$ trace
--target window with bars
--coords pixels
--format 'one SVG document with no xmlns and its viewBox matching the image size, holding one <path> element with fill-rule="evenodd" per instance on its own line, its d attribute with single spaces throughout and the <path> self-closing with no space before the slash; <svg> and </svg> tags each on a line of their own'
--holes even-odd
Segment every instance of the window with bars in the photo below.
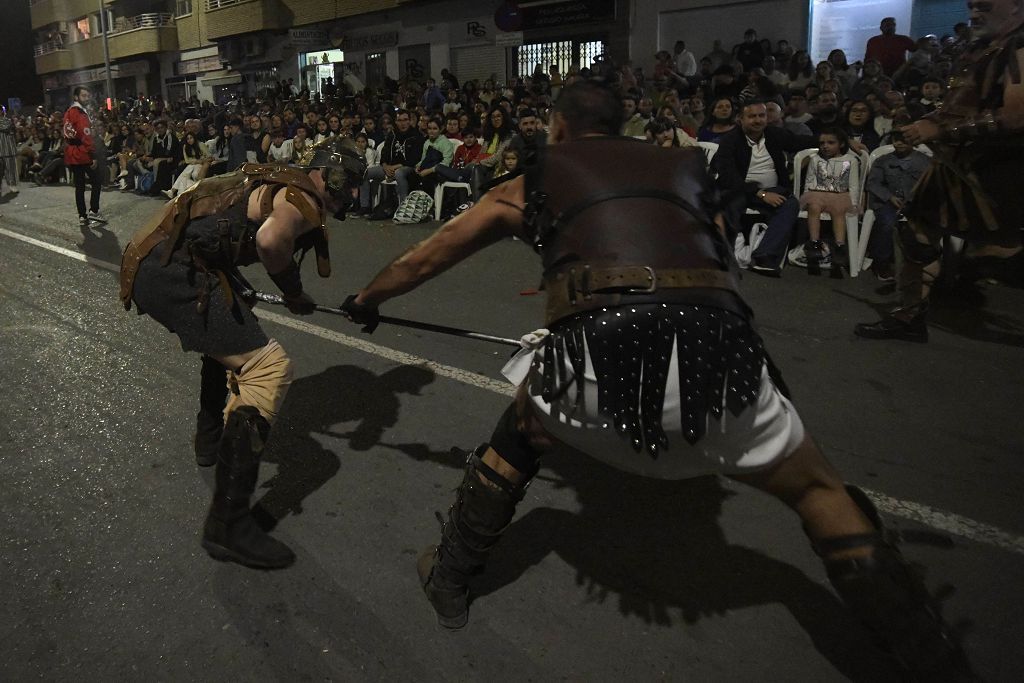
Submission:
<svg viewBox="0 0 1024 683">
<path fill-rule="evenodd" d="M 192 13 L 192 0 L 176 0 L 175 5 L 175 16 L 178 17 L 184 16 Z"/>
<path fill-rule="evenodd" d="M 597 56 L 605 52 L 604 42 L 600 40 L 582 41 L 577 39 L 547 43 L 537 43 L 522 45 L 517 48 L 517 75 L 521 77 L 532 76 L 539 65 L 543 73 L 547 74 L 551 65 L 557 65 L 560 73 L 566 74 L 572 65 L 582 68 L 590 67 Z"/>
</svg>

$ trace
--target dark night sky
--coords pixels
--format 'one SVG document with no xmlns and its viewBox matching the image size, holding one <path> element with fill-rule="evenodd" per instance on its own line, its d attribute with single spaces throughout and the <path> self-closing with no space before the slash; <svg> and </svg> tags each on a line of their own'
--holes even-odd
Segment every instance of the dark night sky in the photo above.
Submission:
<svg viewBox="0 0 1024 683">
<path fill-rule="evenodd" d="M 43 94 L 40 79 L 36 76 L 32 49 L 33 37 L 31 29 L 29 4 L 27 0 L 0 0 L 3 8 L 0 24 L 0 102 L 6 104 L 8 97 L 20 97 L 24 103 L 41 103 Z"/>
</svg>

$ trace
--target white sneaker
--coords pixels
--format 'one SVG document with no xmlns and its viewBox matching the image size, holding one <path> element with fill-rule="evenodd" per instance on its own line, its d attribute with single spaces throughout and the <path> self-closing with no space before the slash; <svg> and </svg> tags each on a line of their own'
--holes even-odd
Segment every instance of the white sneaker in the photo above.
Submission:
<svg viewBox="0 0 1024 683">
<path fill-rule="evenodd" d="M 118 174 L 117 178 L 120 179 L 125 177 L 129 174 L 127 170 L 123 170 Z"/>
<path fill-rule="evenodd" d="M 89 217 L 90 221 L 105 223 L 108 221 L 99 211 L 89 211 Z"/>
<path fill-rule="evenodd" d="M 128 189 L 127 182 L 124 178 L 118 181 L 118 186 L 120 190 L 125 191 Z"/>
<path fill-rule="evenodd" d="M 174 191 L 169 189 L 170 190 L 167 190 L 161 191 L 163 195 L 169 199 L 173 199 L 175 195 Z"/>
<path fill-rule="evenodd" d="M 90 223 L 89 218 L 84 216 L 80 216 L 78 221 L 81 228 L 82 227 L 88 227 Z"/>
</svg>

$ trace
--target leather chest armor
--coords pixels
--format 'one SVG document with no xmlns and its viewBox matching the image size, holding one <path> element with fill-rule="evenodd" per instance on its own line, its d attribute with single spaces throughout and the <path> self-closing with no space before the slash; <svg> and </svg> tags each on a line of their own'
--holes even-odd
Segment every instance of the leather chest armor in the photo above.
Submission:
<svg viewBox="0 0 1024 683">
<path fill-rule="evenodd" d="M 628 138 L 600 136 L 549 146 L 536 170 L 528 171 L 526 181 L 527 204 L 523 230 L 543 259 L 545 288 L 548 294 L 547 323 L 551 323 L 579 312 L 630 303 L 674 302 L 682 290 L 701 289 L 734 302 L 739 299 L 730 248 L 713 223 L 713 189 L 705 168 L 705 157 L 700 149 L 662 148 Z"/>
</svg>

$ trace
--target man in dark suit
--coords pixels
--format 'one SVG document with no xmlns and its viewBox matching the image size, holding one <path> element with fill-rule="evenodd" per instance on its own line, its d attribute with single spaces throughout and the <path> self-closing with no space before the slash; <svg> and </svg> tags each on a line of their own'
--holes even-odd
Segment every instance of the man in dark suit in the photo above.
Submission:
<svg viewBox="0 0 1024 683">
<path fill-rule="evenodd" d="M 767 232 L 752 256 L 751 271 L 777 277 L 781 275 L 781 267 L 799 211 L 799 205 L 789 186 L 786 154 L 816 146 L 814 137 L 797 135 L 785 129 L 767 126 L 767 109 L 763 102 L 750 101 L 744 104 L 739 118 L 740 126 L 721 136 L 719 148 L 712 161 L 712 172 L 717 175 L 717 182 L 726 207 L 726 221 L 732 230 L 738 231 L 746 209 L 751 208 L 764 215 L 767 223 Z"/>
<path fill-rule="evenodd" d="M 230 134 L 229 145 L 229 154 L 227 166 L 227 171 L 234 171 L 241 167 L 247 160 L 247 143 L 245 134 L 243 132 L 243 122 L 241 118 L 235 117 L 229 123 Z"/>
</svg>

